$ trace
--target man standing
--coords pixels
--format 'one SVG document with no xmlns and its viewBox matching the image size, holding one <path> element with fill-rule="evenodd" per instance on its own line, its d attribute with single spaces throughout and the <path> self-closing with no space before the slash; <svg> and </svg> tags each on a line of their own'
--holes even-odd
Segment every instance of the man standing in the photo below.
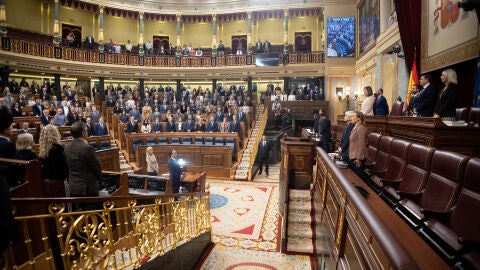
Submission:
<svg viewBox="0 0 480 270">
<path fill-rule="evenodd" d="M 386 99 L 383 95 L 383 89 L 381 88 L 379 88 L 375 93 L 377 97 L 374 106 L 374 115 L 377 116 L 383 116 L 388 115 L 389 109 L 389 107 Z"/>
<path fill-rule="evenodd" d="M 177 153 L 174 149 L 170 149 L 168 153 L 169 156 L 168 165 L 170 175 L 170 179 L 172 184 L 172 193 L 178 193 L 179 191 L 180 184 L 182 172 L 182 170 L 177 160 Z"/>
<path fill-rule="evenodd" d="M 260 161 L 259 168 L 259 175 L 263 173 L 262 172 L 263 164 L 265 164 L 265 169 L 266 175 L 268 178 L 269 172 L 269 168 L 268 163 L 270 148 L 271 148 L 270 143 L 266 140 L 266 136 L 264 135 L 263 135 L 258 147 L 258 151 L 257 155 L 258 155 Z"/>
<path fill-rule="evenodd" d="M 85 44 L 86 49 L 91 50 L 93 49 L 94 45 L 94 39 L 92 35 L 90 34 L 86 37 Z"/>
<path fill-rule="evenodd" d="M 320 113 L 321 124 L 319 128 L 319 132 L 321 136 L 321 140 L 320 145 L 321 143 L 321 148 L 327 153 L 331 152 L 330 151 L 331 130 L 331 123 L 326 114 L 324 113 Z"/>
<path fill-rule="evenodd" d="M 423 89 L 419 94 L 416 102 L 416 106 L 413 111 L 418 115 L 416 116 L 429 117 L 433 117 L 434 110 L 437 100 L 437 94 L 434 88 L 430 83 L 431 79 L 431 75 L 425 74 L 420 77 L 419 82 Z"/>
<path fill-rule="evenodd" d="M 69 168 L 69 179 L 70 197 L 76 197 L 99 196 L 99 181 L 101 174 L 101 167 L 94 150 L 85 139 L 87 136 L 87 130 L 85 125 L 81 122 L 75 122 L 71 128 L 71 134 L 73 138 L 72 142 L 65 146 L 64 154 Z M 74 210 L 92 210 L 96 209 L 96 203 L 79 203 L 74 205 Z"/>
<path fill-rule="evenodd" d="M 104 118 L 102 117 L 100 117 L 99 122 L 95 124 L 95 136 L 101 136 L 108 135 L 108 130 L 106 124 L 104 122 Z"/>
</svg>

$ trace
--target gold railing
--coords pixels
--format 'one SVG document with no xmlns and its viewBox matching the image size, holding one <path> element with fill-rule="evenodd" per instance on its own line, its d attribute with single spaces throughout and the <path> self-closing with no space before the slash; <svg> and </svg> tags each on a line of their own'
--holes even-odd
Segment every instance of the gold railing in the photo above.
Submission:
<svg viewBox="0 0 480 270">
<path fill-rule="evenodd" d="M 21 241 L 12 246 L 7 252 L 7 260 L 6 269 L 55 269 L 62 266 L 66 269 L 130 269 L 137 268 L 150 259 L 163 254 L 187 242 L 203 233 L 211 230 L 209 193 L 193 193 L 182 196 L 131 196 L 95 198 L 84 198 L 83 201 L 102 203 L 98 210 L 75 212 L 68 212 L 69 204 L 78 202 L 78 199 L 68 198 L 13 198 L 15 217 Z"/>
<path fill-rule="evenodd" d="M 214 58 L 216 62 L 212 63 L 213 59 L 211 55 L 199 56 L 189 57 L 191 56 L 183 56 L 178 58 L 174 56 L 164 56 L 160 55 L 152 56 L 143 56 L 141 62 L 138 54 L 114 53 L 105 53 L 101 55 L 98 50 L 88 50 L 80 48 L 64 47 L 56 47 L 52 44 L 43 43 L 36 41 L 32 41 L 16 38 L 9 38 L 9 51 L 16 53 L 31 55 L 49 58 L 55 58 L 79 62 L 102 63 L 116 65 L 142 66 L 153 67 L 183 67 L 242 66 L 255 64 L 255 54 L 249 55 L 228 55 Z M 288 64 L 317 64 L 325 62 L 325 53 L 321 51 L 317 52 L 310 52 L 288 53 Z"/>
<path fill-rule="evenodd" d="M 252 181 L 252 170 L 258 150 L 258 147 L 256 147 L 260 141 L 264 131 L 266 124 L 268 120 L 268 107 L 264 107 L 263 117 L 259 125 L 256 136 L 255 137 L 251 136 L 254 141 L 255 142 L 251 145 L 255 145 L 250 153 L 249 167 L 248 174 L 248 181 Z"/>
</svg>

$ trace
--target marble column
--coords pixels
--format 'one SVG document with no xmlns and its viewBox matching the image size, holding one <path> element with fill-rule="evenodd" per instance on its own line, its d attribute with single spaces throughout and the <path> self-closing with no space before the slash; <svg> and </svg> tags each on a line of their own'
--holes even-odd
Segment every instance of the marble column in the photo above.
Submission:
<svg viewBox="0 0 480 270">
<path fill-rule="evenodd" d="M 252 52 L 252 12 L 250 11 L 248 12 L 247 13 L 247 54 L 251 54 Z"/>
<path fill-rule="evenodd" d="M 6 22 L 6 0 L 0 0 L 0 36 L 5 37 L 7 33 Z"/>
<path fill-rule="evenodd" d="M 54 86 L 55 94 L 57 98 L 57 100 L 61 101 L 62 100 L 61 91 L 61 86 L 60 79 L 61 75 L 59 74 L 54 74 Z"/>
<path fill-rule="evenodd" d="M 287 53 L 288 51 L 288 40 L 289 22 L 289 14 L 288 9 L 284 9 L 284 39 L 283 37 L 284 43 L 284 53 Z"/>
<path fill-rule="evenodd" d="M 139 43 L 138 41 L 139 47 L 139 55 L 144 55 L 144 38 L 143 34 L 144 22 L 144 14 L 145 13 L 141 12 L 139 14 Z"/>
<path fill-rule="evenodd" d="M 98 37 L 99 49 L 102 53 L 104 49 L 104 43 L 103 45 L 104 39 L 104 35 L 103 31 L 104 23 L 104 7 L 102 6 L 100 6 L 99 11 L 99 35 Z"/>
<path fill-rule="evenodd" d="M 217 18 L 216 14 L 213 14 L 212 17 L 212 55 L 215 56 L 217 52 Z"/>
<path fill-rule="evenodd" d="M 177 21 L 176 28 L 177 37 L 176 44 L 176 55 L 179 56 L 182 54 L 181 49 L 181 16 L 182 15 L 178 14 L 176 16 L 176 23 Z"/>
<path fill-rule="evenodd" d="M 58 0 L 54 0 L 54 16 L 53 35 L 54 36 L 53 41 L 54 45 L 58 46 L 61 42 L 61 37 L 59 27 L 59 2 Z"/>
</svg>

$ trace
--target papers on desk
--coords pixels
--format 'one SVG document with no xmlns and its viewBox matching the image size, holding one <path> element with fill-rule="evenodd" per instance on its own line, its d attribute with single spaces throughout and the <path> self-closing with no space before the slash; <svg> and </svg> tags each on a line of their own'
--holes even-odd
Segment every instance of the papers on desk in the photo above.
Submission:
<svg viewBox="0 0 480 270">
<path fill-rule="evenodd" d="M 442 121 L 446 124 L 445 125 L 449 126 L 460 127 L 464 127 L 468 125 L 469 124 L 464 121 Z"/>
<path fill-rule="evenodd" d="M 162 195 L 165 193 L 162 191 L 154 191 L 150 190 L 142 189 L 129 188 L 129 194 L 132 195 Z"/>
</svg>

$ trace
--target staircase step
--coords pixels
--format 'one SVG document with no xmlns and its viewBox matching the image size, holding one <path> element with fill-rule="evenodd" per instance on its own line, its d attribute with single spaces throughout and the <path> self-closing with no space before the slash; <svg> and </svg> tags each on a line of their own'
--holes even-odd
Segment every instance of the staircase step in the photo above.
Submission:
<svg viewBox="0 0 480 270">
<path fill-rule="evenodd" d="M 305 226 L 293 225 L 289 225 L 288 228 L 287 235 L 288 235 L 287 239 L 294 238 L 307 238 L 312 239 L 313 235 L 312 230 L 306 229 Z"/>
<path fill-rule="evenodd" d="M 300 253 L 313 254 L 313 244 L 312 239 L 302 238 L 297 238 L 291 237 L 293 238 L 288 238 L 286 248 L 288 252 L 296 252 Z"/>
<path fill-rule="evenodd" d="M 295 225 L 303 225 L 312 224 L 312 217 L 310 213 L 306 214 L 305 213 L 291 212 L 291 210 L 288 214 L 288 224 Z"/>
<path fill-rule="evenodd" d="M 310 213 L 312 209 L 310 201 L 290 201 L 289 204 L 289 211 L 301 212 L 306 213 Z"/>
<path fill-rule="evenodd" d="M 309 190 L 298 190 L 290 189 L 289 194 L 290 202 L 310 202 L 311 200 L 311 194 Z"/>
</svg>

